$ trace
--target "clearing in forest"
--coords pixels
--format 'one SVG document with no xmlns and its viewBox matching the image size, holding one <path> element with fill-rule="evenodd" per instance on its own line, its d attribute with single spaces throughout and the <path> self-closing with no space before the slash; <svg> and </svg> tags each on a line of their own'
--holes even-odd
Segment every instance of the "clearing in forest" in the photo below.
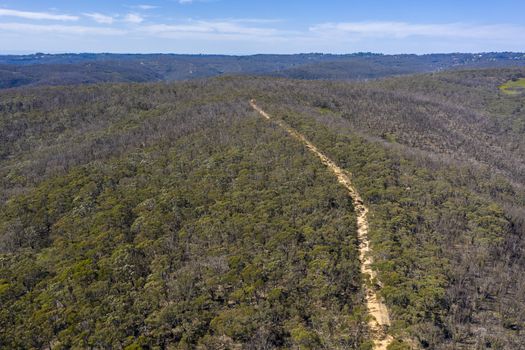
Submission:
<svg viewBox="0 0 525 350">
<path fill-rule="evenodd" d="M 514 79 L 507 82 L 499 87 L 501 91 L 507 94 L 512 95 L 517 95 L 525 93 L 525 78 L 522 78 L 518 79 Z"/>
</svg>

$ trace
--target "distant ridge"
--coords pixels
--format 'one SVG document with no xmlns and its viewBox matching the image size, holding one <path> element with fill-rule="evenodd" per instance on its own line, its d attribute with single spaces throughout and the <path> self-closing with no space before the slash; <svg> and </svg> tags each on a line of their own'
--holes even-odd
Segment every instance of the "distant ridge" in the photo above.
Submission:
<svg viewBox="0 0 525 350">
<path fill-rule="evenodd" d="M 188 80 L 226 75 L 267 75 L 299 79 L 362 80 L 409 74 L 431 72 L 461 68 L 491 68 L 525 66 L 525 53 L 500 52 L 491 53 L 461 53 L 416 55 L 412 54 L 394 55 L 387 55 L 372 53 L 360 53 L 340 55 L 332 54 L 312 53 L 289 55 L 262 55 L 240 56 L 214 55 L 146 54 L 120 54 L 98 53 L 60 54 L 4 55 L 0 57 L 0 88 L 10 88 L 31 85 L 70 85 L 90 83 L 119 82 L 144 82 Z"/>
</svg>

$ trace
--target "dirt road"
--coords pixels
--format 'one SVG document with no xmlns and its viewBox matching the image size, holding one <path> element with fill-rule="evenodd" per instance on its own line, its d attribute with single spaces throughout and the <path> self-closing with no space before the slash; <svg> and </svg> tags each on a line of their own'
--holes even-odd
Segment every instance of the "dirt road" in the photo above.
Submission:
<svg viewBox="0 0 525 350">
<path fill-rule="evenodd" d="M 354 207 L 357 215 L 357 219 L 360 259 L 361 265 L 361 272 L 368 280 L 364 287 L 366 295 L 366 305 L 370 318 L 368 323 L 373 337 L 374 349 L 379 350 L 386 350 L 388 345 L 393 341 L 392 337 L 386 333 L 387 329 L 390 325 L 390 321 L 388 311 L 385 304 L 379 298 L 374 288 L 374 282 L 377 281 L 376 274 L 371 265 L 373 261 L 370 255 L 370 243 L 368 237 L 368 222 L 367 218 L 368 210 L 346 172 L 338 166 L 329 158 L 317 149 L 317 147 L 305 138 L 305 136 L 298 132 L 283 121 L 278 119 L 274 119 L 268 114 L 256 105 L 255 100 L 251 100 L 250 105 L 263 117 L 273 122 L 286 131 L 290 135 L 304 144 L 308 150 L 317 156 L 325 166 L 333 172 L 339 183 L 345 187 L 353 201 Z"/>
</svg>

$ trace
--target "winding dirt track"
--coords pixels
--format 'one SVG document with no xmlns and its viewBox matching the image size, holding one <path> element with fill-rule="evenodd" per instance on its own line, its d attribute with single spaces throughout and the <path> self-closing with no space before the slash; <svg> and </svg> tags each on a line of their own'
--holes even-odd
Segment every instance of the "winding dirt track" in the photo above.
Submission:
<svg viewBox="0 0 525 350">
<path fill-rule="evenodd" d="M 370 255 L 370 243 L 368 237 L 368 222 L 367 217 L 368 209 L 364 204 L 359 194 L 353 185 L 348 174 L 325 155 L 313 144 L 302 135 L 283 121 L 278 119 L 274 119 L 262 109 L 256 105 L 255 100 L 251 99 L 250 104 L 260 115 L 276 124 L 283 129 L 294 138 L 303 143 L 309 151 L 316 155 L 327 168 L 331 170 L 337 178 L 338 182 L 346 188 L 353 201 L 354 207 L 357 214 L 357 219 L 360 259 L 361 265 L 361 272 L 368 280 L 364 287 L 366 295 L 366 304 L 368 312 L 370 316 L 368 324 L 373 338 L 374 345 L 374 349 L 379 350 L 386 350 L 388 345 L 393 341 L 393 338 L 387 334 L 387 330 L 390 325 L 389 315 L 386 306 L 377 295 L 374 286 L 377 280 L 375 271 L 370 267 L 373 261 Z"/>
</svg>

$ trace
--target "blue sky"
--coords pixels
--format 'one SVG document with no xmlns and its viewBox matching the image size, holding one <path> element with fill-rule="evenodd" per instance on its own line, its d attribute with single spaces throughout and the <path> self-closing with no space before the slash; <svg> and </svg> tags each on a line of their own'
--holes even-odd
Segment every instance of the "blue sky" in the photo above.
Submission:
<svg viewBox="0 0 525 350">
<path fill-rule="evenodd" d="M 346 0 L 311 1 L 307 0 L 170 0 L 166 1 L 130 0 L 92 0 L 88 1 L 62 0 L 0 0 L 0 53 L 67 52 L 192 53 L 230 54 L 322 52 L 329 53 L 349 53 L 363 51 L 391 53 L 472 52 L 497 51 L 525 51 L 525 0 L 519 0 Z"/>
</svg>

